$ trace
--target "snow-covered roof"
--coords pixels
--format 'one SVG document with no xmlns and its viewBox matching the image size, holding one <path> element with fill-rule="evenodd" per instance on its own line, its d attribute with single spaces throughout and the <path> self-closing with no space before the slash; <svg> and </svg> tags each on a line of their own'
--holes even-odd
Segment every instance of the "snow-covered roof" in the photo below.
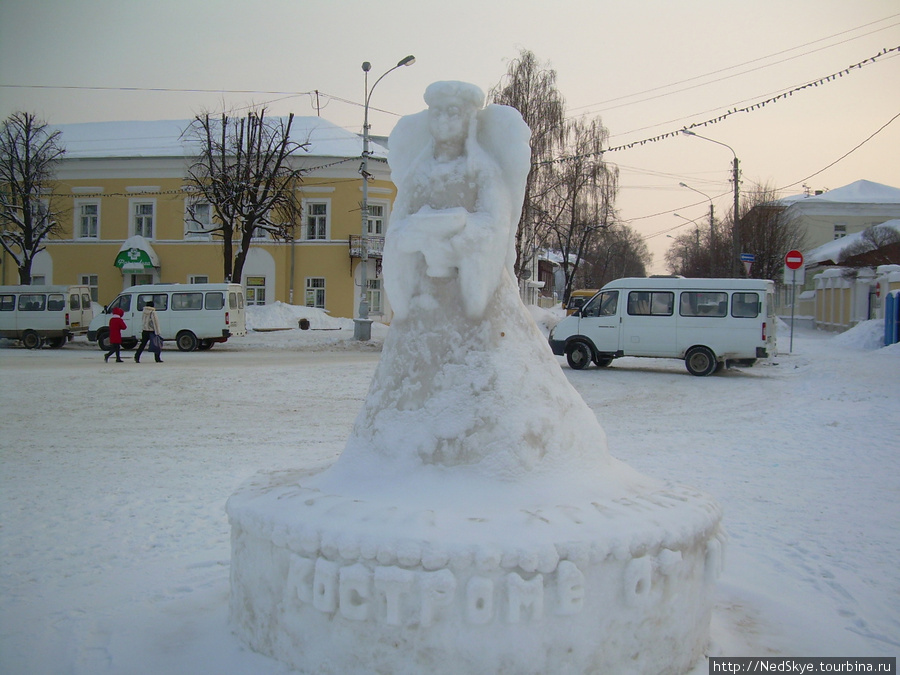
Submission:
<svg viewBox="0 0 900 675">
<path fill-rule="evenodd" d="M 126 121 L 71 124 L 58 125 L 53 128 L 62 132 L 61 140 L 66 149 L 66 158 L 179 157 L 190 156 L 189 143 L 182 134 L 191 125 L 191 120 L 160 120 L 156 121 Z M 304 153 L 313 156 L 336 157 L 360 157 L 362 152 L 362 138 L 357 134 L 336 125 L 320 117 L 308 116 L 295 116 L 292 124 L 291 139 L 299 143 L 310 142 Z M 370 141 L 370 153 L 376 157 L 386 157 L 386 149 Z"/>
<path fill-rule="evenodd" d="M 843 252 L 850 247 L 862 240 L 864 232 L 857 232 L 829 242 L 807 252 L 804 256 L 804 263 L 807 267 L 819 264 L 838 263 Z M 879 228 L 892 228 L 900 234 L 900 219 L 894 219 L 875 226 Z"/>
<path fill-rule="evenodd" d="M 788 206 L 798 203 L 853 203 L 876 204 L 900 204 L 900 188 L 897 188 L 867 180 L 858 180 L 848 185 L 830 190 L 821 194 L 809 196 L 803 195 L 794 195 L 778 200 L 781 205 Z"/>
</svg>

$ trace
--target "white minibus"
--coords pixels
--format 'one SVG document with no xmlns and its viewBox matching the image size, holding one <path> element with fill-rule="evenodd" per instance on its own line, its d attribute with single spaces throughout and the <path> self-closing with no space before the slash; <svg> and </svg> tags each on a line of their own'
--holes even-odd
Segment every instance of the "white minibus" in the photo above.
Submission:
<svg viewBox="0 0 900 675">
<path fill-rule="evenodd" d="M 161 284 L 132 286 L 121 292 L 90 325 L 87 336 L 88 340 L 97 342 L 101 350 L 109 351 L 109 333 L 108 322 L 114 308 L 121 308 L 127 328 L 122 333 L 123 347 L 131 349 L 139 342 L 142 332 L 142 312 L 147 302 L 152 301 L 156 310 L 163 340 L 173 340 L 180 351 L 205 350 L 232 337 L 246 335 L 246 314 L 242 285 L 223 283 L 202 284 Z"/>
<path fill-rule="evenodd" d="M 593 362 L 600 367 L 609 366 L 615 358 L 627 356 L 683 359 L 689 373 L 698 376 L 709 375 L 728 365 L 752 366 L 757 360 L 775 354 L 774 282 L 766 280 L 744 279 L 700 279 L 676 277 L 620 278 L 606 285 L 576 313 L 560 321 L 551 331 L 549 341 L 554 354 L 566 357 L 570 368 L 581 369 Z"/>
<path fill-rule="evenodd" d="M 59 348 L 75 335 L 86 332 L 93 317 L 90 287 L 78 285 L 16 285 L 12 286 L 0 286 L 0 337 L 21 340 L 25 347 L 31 349 L 40 348 L 44 343 L 53 348 Z"/>
</svg>

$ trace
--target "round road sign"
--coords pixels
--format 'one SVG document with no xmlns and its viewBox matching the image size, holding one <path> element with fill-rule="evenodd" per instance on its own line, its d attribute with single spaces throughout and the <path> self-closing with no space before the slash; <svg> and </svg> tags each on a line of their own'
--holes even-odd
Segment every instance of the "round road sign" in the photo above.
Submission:
<svg viewBox="0 0 900 675">
<path fill-rule="evenodd" d="M 803 256 L 801 252 L 797 250 L 792 250 L 785 255 L 785 263 L 788 268 L 794 270 L 799 269 L 803 264 Z"/>
</svg>

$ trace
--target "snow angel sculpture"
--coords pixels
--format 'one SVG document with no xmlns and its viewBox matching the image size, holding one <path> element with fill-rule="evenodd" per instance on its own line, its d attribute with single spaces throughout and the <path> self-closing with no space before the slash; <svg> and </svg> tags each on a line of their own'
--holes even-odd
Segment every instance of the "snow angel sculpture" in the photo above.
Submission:
<svg viewBox="0 0 900 675">
<path fill-rule="evenodd" d="M 602 430 L 592 435 L 589 447 L 574 440 L 572 430 L 597 427 L 596 419 L 567 383 L 545 340 L 521 301 L 513 274 L 514 244 L 530 164 L 529 129 L 515 109 L 498 105 L 484 106 L 484 94 L 474 85 L 452 81 L 430 84 L 425 93 L 428 110 L 402 118 L 391 135 L 389 160 L 398 192 L 385 242 L 383 276 L 394 316 L 369 393 L 343 455 L 333 468 L 332 476 L 351 469 L 363 475 L 392 474 L 414 465 L 478 466 L 480 472 L 509 479 L 534 469 L 561 470 L 571 461 L 603 462 L 606 456 Z"/>
<path fill-rule="evenodd" d="M 442 283 L 429 280 L 458 279 L 458 297 L 468 318 L 481 318 L 505 268 L 512 272 L 515 236 L 530 159 L 528 143 L 530 132 L 515 109 L 493 105 L 483 108 L 485 94 L 475 85 L 459 82 L 435 82 L 427 88 L 424 97 L 430 109 L 402 119 L 390 137 L 390 163 L 398 194 L 385 244 L 384 261 L 385 285 L 395 317 L 402 319 L 414 309 L 418 298 L 427 306 L 441 291 Z"/>
</svg>

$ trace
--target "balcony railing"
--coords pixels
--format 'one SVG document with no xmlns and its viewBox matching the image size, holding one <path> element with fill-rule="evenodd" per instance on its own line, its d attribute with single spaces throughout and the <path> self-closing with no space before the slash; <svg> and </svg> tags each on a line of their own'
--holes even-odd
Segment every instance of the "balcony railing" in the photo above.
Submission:
<svg viewBox="0 0 900 675">
<path fill-rule="evenodd" d="M 384 242 L 384 237 L 380 236 L 370 236 L 366 238 L 367 242 L 367 253 L 369 258 L 381 258 L 383 254 Z M 362 235 L 351 235 L 349 238 L 349 253 L 351 258 L 362 258 Z"/>
</svg>

